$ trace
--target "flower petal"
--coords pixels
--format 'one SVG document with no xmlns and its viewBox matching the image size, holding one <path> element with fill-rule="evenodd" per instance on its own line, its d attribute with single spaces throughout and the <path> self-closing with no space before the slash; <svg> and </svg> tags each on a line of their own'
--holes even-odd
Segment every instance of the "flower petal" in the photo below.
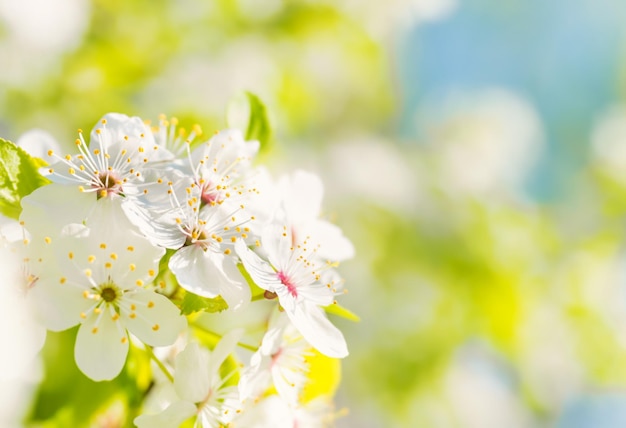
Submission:
<svg viewBox="0 0 626 428">
<path fill-rule="evenodd" d="M 260 258 L 257 254 L 250 250 L 242 240 L 238 240 L 235 244 L 235 249 L 237 254 L 240 258 L 246 270 L 255 283 L 260 287 L 266 290 L 272 291 L 281 286 L 282 284 L 278 278 L 273 268 L 266 262 Z"/>
<path fill-rule="evenodd" d="M 153 291 L 140 289 L 134 292 L 129 292 L 124 295 L 120 307 L 121 318 L 128 329 L 143 342 L 152 346 L 167 346 L 172 344 L 187 325 L 186 318 L 180 315 L 180 311 L 168 298 Z"/>
<path fill-rule="evenodd" d="M 229 355 L 235 351 L 237 344 L 243 335 L 244 331 L 243 329 L 235 329 L 224 335 L 210 354 L 209 363 L 209 373 L 217 375 L 219 368 Z"/>
<path fill-rule="evenodd" d="M 347 346 L 343 334 L 327 319 L 323 310 L 317 306 L 304 303 L 298 304 L 293 312 L 285 311 L 293 324 L 308 342 L 321 353 L 327 356 L 335 358 L 345 358 L 348 354 Z"/>
<path fill-rule="evenodd" d="M 251 299 L 251 291 L 248 284 L 235 264 L 232 258 L 230 259 L 224 259 L 223 265 L 222 267 L 228 278 L 232 279 L 229 284 L 223 283 L 220 287 L 220 294 L 227 303 L 230 310 L 240 310 L 248 305 Z"/>
<path fill-rule="evenodd" d="M 318 255 L 323 258 L 335 261 L 343 261 L 354 257 L 355 250 L 353 244 L 343 234 L 339 227 L 324 220 L 316 220 L 308 225 L 301 235 L 306 236 L 311 236 L 311 242 L 315 245 L 319 245 Z"/>
<path fill-rule="evenodd" d="M 88 300 L 83 297 L 79 289 L 69 284 L 60 285 L 56 284 L 48 284 L 41 281 L 36 286 L 31 289 L 29 293 L 29 297 L 34 305 L 37 319 L 48 329 L 52 331 L 61 331 L 76 325 L 81 321 L 80 314 L 94 304 L 93 301 Z"/>
<path fill-rule="evenodd" d="M 206 399 L 209 392 L 210 385 L 209 358 L 209 351 L 205 349 L 200 348 L 197 342 L 192 342 L 187 345 L 185 349 L 178 354 L 175 359 L 175 371 L 174 386 L 179 397 L 190 402 L 200 402 Z"/>
<path fill-rule="evenodd" d="M 317 175 L 299 169 L 290 176 L 281 179 L 280 184 L 284 193 L 284 205 L 290 222 L 295 223 L 306 222 L 317 218 L 320 212 L 321 204 L 323 196 L 323 183 Z"/>
<path fill-rule="evenodd" d="M 170 258 L 169 267 L 172 272 L 176 277 L 179 283 L 184 289 L 200 296 L 212 298 L 217 296 L 220 292 L 219 281 L 223 280 L 223 275 L 208 258 L 205 252 L 200 247 L 191 245 L 180 249 Z"/>
<path fill-rule="evenodd" d="M 196 412 L 196 406 L 190 402 L 186 401 L 178 401 L 173 403 L 163 411 L 157 414 L 147 415 L 141 415 L 134 419 L 134 424 L 139 428 L 168 428 L 180 426 L 185 420 L 193 416 Z"/>
<path fill-rule="evenodd" d="M 129 347 L 128 339 L 126 331 L 121 324 L 119 319 L 115 319 L 115 313 L 112 307 L 104 310 L 99 314 L 92 312 L 78 330 L 75 347 L 75 360 L 80 370 L 87 376 L 96 381 L 109 380 L 115 378 L 121 371 L 125 362 Z"/>
</svg>

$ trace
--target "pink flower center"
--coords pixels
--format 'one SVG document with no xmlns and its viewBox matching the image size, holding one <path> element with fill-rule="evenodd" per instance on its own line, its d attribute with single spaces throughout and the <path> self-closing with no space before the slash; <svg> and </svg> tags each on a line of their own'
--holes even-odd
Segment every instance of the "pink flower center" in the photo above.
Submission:
<svg viewBox="0 0 626 428">
<path fill-rule="evenodd" d="M 203 205 L 215 205 L 216 203 L 220 203 L 221 197 L 221 192 L 211 182 L 207 182 L 202 185 L 201 201 Z"/>
<path fill-rule="evenodd" d="M 277 273 L 279 280 L 280 280 L 282 284 L 286 286 L 288 291 L 294 298 L 298 298 L 298 294 L 297 287 L 293 283 L 289 277 L 284 273 L 284 272 L 280 271 Z"/>
</svg>

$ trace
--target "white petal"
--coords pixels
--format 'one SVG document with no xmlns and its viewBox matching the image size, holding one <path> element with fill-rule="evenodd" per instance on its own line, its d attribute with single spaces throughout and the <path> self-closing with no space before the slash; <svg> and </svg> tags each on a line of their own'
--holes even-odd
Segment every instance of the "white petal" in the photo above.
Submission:
<svg viewBox="0 0 626 428">
<path fill-rule="evenodd" d="M 121 317 L 126 327 L 143 342 L 152 346 L 168 346 L 175 342 L 178 336 L 186 327 L 187 323 L 185 317 L 180 315 L 180 311 L 168 298 L 155 292 L 141 289 L 134 292 L 126 293 L 122 298 L 124 305 L 122 304 Z M 128 305 L 134 304 L 135 311 L 128 311 Z M 136 315 L 131 318 L 132 312 Z"/>
<path fill-rule="evenodd" d="M 59 284 L 47 284 L 40 281 L 29 291 L 29 296 L 36 310 L 36 317 L 46 328 L 52 331 L 61 331 L 71 327 L 77 324 L 81 321 L 80 314 L 91 306 L 94 302 L 84 298 L 79 289 L 69 284 L 57 285 Z"/>
<path fill-rule="evenodd" d="M 21 204 L 23 208 L 20 219 L 31 233 L 43 236 L 57 236 L 65 225 L 72 223 L 81 223 L 91 211 L 96 200 L 95 194 L 79 192 L 78 186 L 52 183 L 37 189 L 22 199 Z"/>
<path fill-rule="evenodd" d="M 113 321 L 113 315 L 110 310 L 104 309 L 101 314 L 92 313 L 79 328 L 75 346 L 75 358 L 77 365 L 82 372 L 95 381 L 108 380 L 115 378 L 121 371 L 125 362 L 129 347 L 128 339 L 126 331 L 121 324 L 119 319 Z"/>
<path fill-rule="evenodd" d="M 262 243 L 263 247 L 267 253 L 270 262 L 277 270 L 284 270 L 289 263 L 293 245 L 293 238 L 291 229 L 275 224 L 273 224 L 265 228 L 262 234 Z"/>
<path fill-rule="evenodd" d="M 237 345 L 243 334 L 244 330 L 242 329 L 236 329 L 224 335 L 210 354 L 209 363 L 209 373 L 216 375 L 219 369 L 219 368 L 229 355 L 234 352 Z"/>
<path fill-rule="evenodd" d="M 220 288 L 220 294 L 227 303 L 229 307 L 229 310 L 241 310 L 247 306 L 251 299 L 251 291 L 248 284 L 235 264 L 232 258 L 224 259 L 223 265 L 224 273 L 233 280 L 228 283 L 223 283 Z"/>
<path fill-rule="evenodd" d="M 272 291 L 283 285 L 278 278 L 273 268 L 266 262 L 260 258 L 257 254 L 250 250 L 242 240 L 238 240 L 235 244 L 235 249 L 237 254 L 240 258 L 247 272 L 256 284 L 263 289 Z"/>
<path fill-rule="evenodd" d="M 214 252 L 210 250 L 204 251 L 200 247 L 192 245 L 179 250 L 170 258 L 169 267 L 176 277 L 180 285 L 188 291 L 201 296 L 213 298 L 221 294 L 231 309 L 237 309 L 250 301 L 250 290 L 245 280 L 231 259 L 227 259 L 224 254 Z"/>
<path fill-rule="evenodd" d="M 209 351 L 205 349 L 200 348 L 196 342 L 192 342 L 187 345 L 185 349 L 176 356 L 175 363 L 175 374 L 174 383 L 178 396 L 183 399 L 195 403 L 205 400 L 209 392 L 210 385 L 209 358 Z"/>
<path fill-rule="evenodd" d="M 37 129 L 33 129 L 21 135 L 17 140 L 16 144 L 28 152 L 31 156 L 47 159 L 47 153 L 49 150 L 60 151 L 60 146 L 53 136 L 47 132 Z"/>
<path fill-rule="evenodd" d="M 258 397 L 271 386 L 271 374 L 270 370 L 271 360 L 271 356 L 264 356 L 258 351 L 252 356 L 250 365 L 243 370 L 238 386 L 241 399 L 254 398 Z"/>
<path fill-rule="evenodd" d="M 128 218 L 149 240 L 157 245 L 167 248 L 175 249 L 179 248 L 185 243 L 186 237 L 176 225 L 175 221 L 170 214 L 162 214 L 155 216 L 154 206 L 146 206 L 134 203 L 132 199 L 126 199 L 122 206 Z"/>
<path fill-rule="evenodd" d="M 343 334 L 327 319 L 323 310 L 315 305 L 308 305 L 305 303 L 296 305 L 294 312 L 286 312 L 293 324 L 308 342 L 321 353 L 327 356 L 335 358 L 345 358 L 348 354 L 347 346 Z"/>
<path fill-rule="evenodd" d="M 196 406 L 190 402 L 186 401 L 178 401 L 173 403 L 160 413 L 151 415 L 141 415 L 134 419 L 134 424 L 139 428 L 167 428 L 178 427 L 187 419 L 193 416 L 196 412 Z"/>
<path fill-rule="evenodd" d="M 180 285 L 188 291 L 201 296 L 212 298 L 220 294 L 220 283 L 223 279 L 224 275 L 216 267 L 205 252 L 198 246 L 192 245 L 180 249 L 169 259 L 169 268 L 176 277 Z"/>
<path fill-rule="evenodd" d="M 318 253 L 320 257 L 335 261 L 343 261 L 354 257 L 354 247 L 350 240 L 345 237 L 339 227 L 324 220 L 316 220 L 308 225 L 303 235 L 305 236 L 310 235 L 312 243 L 320 246 Z"/>
<path fill-rule="evenodd" d="M 289 177 L 281 180 L 285 199 L 284 204 L 289 220 L 293 223 L 305 222 L 315 219 L 319 216 L 323 194 L 323 183 L 317 175 L 300 170 L 298 170 Z"/>
</svg>

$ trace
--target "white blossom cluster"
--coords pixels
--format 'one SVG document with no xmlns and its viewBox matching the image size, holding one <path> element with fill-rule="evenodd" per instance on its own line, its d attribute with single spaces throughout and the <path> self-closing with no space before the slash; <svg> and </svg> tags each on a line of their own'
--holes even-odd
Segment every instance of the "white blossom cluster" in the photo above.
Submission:
<svg viewBox="0 0 626 428">
<path fill-rule="evenodd" d="M 79 130 L 74 153 L 65 155 L 49 149 L 43 173 L 51 182 L 23 198 L 19 223 L 2 229 L 0 250 L 17 260 L 10 265 L 19 279 L 15 294 L 26 300 L 42 330 L 60 331 L 79 325 L 74 352 L 77 367 L 94 381 L 114 379 L 123 370 L 131 345 L 143 348 L 168 347 L 159 365 L 167 376 L 153 376 L 158 386 L 151 391 L 151 405 L 134 421 L 138 427 L 175 427 L 192 417 L 199 427 L 282 427 L 325 426 L 335 415 L 331 399 L 302 400 L 303 389 L 311 380 L 308 361 L 315 354 L 338 359 L 349 355 L 343 334 L 328 320 L 324 308 L 336 303 L 335 297 L 345 291 L 336 264 L 353 256 L 354 249 L 338 227 L 321 218 L 322 184 L 316 175 L 300 171 L 274 181 L 265 169 L 253 163 L 260 143 L 245 140 L 240 130 L 223 130 L 205 139 L 197 126 L 188 133 L 177 128 L 176 120 L 162 117 L 155 127 L 138 118 L 110 112 L 86 136 Z M 233 366 L 224 363 L 235 355 L 245 331 L 238 328 L 226 333 L 212 350 L 195 338 L 191 326 L 194 318 L 182 313 L 179 299 L 182 292 L 221 302 L 228 313 L 245 315 L 257 303 L 274 305 L 265 320 L 263 341 L 247 362 L 241 356 Z M 164 281 L 167 270 L 176 280 Z"/>
</svg>

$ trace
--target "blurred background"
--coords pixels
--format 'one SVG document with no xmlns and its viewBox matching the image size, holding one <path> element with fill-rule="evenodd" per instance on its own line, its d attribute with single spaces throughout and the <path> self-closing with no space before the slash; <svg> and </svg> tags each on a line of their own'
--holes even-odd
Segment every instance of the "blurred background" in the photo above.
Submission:
<svg viewBox="0 0 626 428">
<path fill-rule="evenodd" d="M 302 168 L 320 173 L 326 186 L 325 215 L 341 226 L 357 247 L 357 257 L 341 265 L 349 292 L 341 302 L 363 319 L 358 323 L 332 318 L 345 333 L 352 354 L 343 363 L 343 378 L 336 405 L 349 411 L 337 422 L 338 428 L 417 427 L 519 428 L 523 427 L 606 428 L 626 426 L 626 115 L 626 3 L 620 0 L 395 0 L 362 2 L 357 0 L 136 0 L 0 0 L 0 135 L 14 141 L 31 128 L 44 129 L 69 148 L 77 128 L 90 129 L 105 112 L 116 111 L 156 120 L 160 113 L 177 116 L 183 124 L 198 123 L 209 130 L 225 127 L 225 109 L 230 99 L 245 89 L 256 93 L 268 106 L 275 134 L 274 148 L 264 159 L 276 173 Z M 9 391 L 5 388 L 3 406 L 13 406 Z"/>
</svg>

